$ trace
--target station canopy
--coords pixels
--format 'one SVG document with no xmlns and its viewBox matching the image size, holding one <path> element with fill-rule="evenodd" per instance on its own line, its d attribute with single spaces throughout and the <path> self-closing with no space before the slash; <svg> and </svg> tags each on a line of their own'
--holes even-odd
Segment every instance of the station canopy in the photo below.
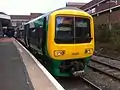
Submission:
<svg viewBox="0 0 120 90">
<path fill-rule="evenodd" d="M 11 17 L 8 15 L 2 12 L 0 12 L 0 25 L 1 23 L 0 27 L 2 24 L 2 27 L 10 27 L 11 25 Z"/>
</svg>

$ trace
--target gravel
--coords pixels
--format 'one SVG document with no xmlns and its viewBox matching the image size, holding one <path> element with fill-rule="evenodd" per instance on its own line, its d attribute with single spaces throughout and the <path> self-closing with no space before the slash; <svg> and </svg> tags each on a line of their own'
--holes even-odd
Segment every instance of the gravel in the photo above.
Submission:
<svg viewBox="0 0 120 90">
<path fill-rule="evenodd" d="M 96 85 L 100 87 L 101 88 L 103 89 L 101 90 L 120 90 L 120 81 L 115 79 L 113 79 L 109 76 L 106 75 L 99 72 L 95 72 L 95 71 L 89 68 L 88 67 L 87 75 L 86 73 L 85 78 L 92 82 Z"/>
</svg>

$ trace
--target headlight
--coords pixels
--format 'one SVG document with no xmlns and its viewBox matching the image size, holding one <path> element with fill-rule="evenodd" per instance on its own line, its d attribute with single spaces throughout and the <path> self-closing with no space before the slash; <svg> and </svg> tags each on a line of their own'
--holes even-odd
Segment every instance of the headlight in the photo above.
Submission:
<svg viewBox="0 0 120 90">
<path fill-rule="evenodd" d="M 65 50 L 54 50 L 54 56 L 56 57 L 61 56 L 65 54 Z"/>
<path fill-rule="evenodd" d="M 93 53 L 93 49 L 91 48 L 87 48 L 89 49 L 85 49 L 85 54 L 92 54 Z"/>
</svg>

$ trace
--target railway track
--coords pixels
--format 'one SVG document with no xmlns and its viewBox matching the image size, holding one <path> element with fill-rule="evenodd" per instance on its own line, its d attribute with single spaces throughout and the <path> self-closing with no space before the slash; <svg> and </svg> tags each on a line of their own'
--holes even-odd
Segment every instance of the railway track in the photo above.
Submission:
<svg viewBox="0 0 120 90">
<path fill-rule="evenodd" d="M 85 78 L 81 77 L 84 81 L 93 87 L 97 89 L 95 90 L 102 90 L 100 87 L 96 86 L 96 85 Z"/>
<path fill-rule="evenodd" d="M 58 77 L 60 78 L 56 78 L 59 83 L 66 89 L 64 90 L 102 90 L 102 89 L 94 84 L 88 80 L 82 77 Z"/>
<path fill-rule="evenodd" d="M 118 61 L 120 61 L 120 59 L 108 56 L 109 55 L 106 55 L 95 52 L 94 55 L 107 58 Z"/>
<path fill-rule="evenodd" d="M 92 59 L 91 58 L 91 62 L 89 66 L 89 67 L 95 70 L 103 73 L 112 77 L 113 78 L 118 79 L 116 80 L 120 80 L 120 68 L 115 66 L 116 65 L 112 65 L 108 63 L 110 62 L 103 62 L 98 60 Z M 106 58 L 106 60 L 107 60 L 107 59 Z"/>
</svg>

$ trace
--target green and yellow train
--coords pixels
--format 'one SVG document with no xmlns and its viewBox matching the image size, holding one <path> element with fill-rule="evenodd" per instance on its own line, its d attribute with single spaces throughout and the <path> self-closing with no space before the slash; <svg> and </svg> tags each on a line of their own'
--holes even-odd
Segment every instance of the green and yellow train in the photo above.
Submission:
<svg viewBox="0 0 120 90">
<path fill-rule="evenodd" d="M 33 49 L 41 56 L 42 60 L 42 62 L 46 62 L 46 64 L 45 66 L 49 71 L 52 75 L 57 76 L 65 76 L 78 75 L 83 74 L 86 70 L 90 60 L 90 58 L 93 54 L 94 50 L 94 24 L 92 16 L 85 12 L 77 8 L 69 7 L 64 7 L 66 8 L 61 8 L 45 14 L 38 17 L 28 22 L 24 25 L 18 28 L 17 27 L 17 31 L 16 38 L 20 40 L 25 43 L 26 47 L 32 48 Z"/>
</svg>

